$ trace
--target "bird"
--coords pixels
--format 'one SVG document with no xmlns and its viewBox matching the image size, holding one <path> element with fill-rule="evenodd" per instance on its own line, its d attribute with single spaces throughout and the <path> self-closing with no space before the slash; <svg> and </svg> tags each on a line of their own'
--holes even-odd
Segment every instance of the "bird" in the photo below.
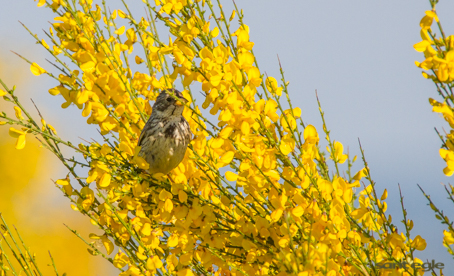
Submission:
<svg viewBox="0 0 454 276">
<path fill-rule="evenodd" d="M 182 115 L 185 106 L 184 104 L 188 102 L 180 91 L 172 88 L 163 90 L 159 94 L 152 108 L 152 112 L 139 137 L 138 144 L 141 148 L 138 154 L 148 162 L 149 166 L 148 172 L 151 174 L 158 173 L 167 174 L 179 165 L 183 159 L 189 143 L 192 137 L 192 133 L 188 122 Z"/>
</svg>

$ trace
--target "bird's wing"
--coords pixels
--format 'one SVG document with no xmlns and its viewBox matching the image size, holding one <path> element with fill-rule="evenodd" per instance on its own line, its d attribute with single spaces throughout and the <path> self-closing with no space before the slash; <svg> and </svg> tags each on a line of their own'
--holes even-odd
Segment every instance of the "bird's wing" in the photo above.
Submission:
<svg viewBox="0 0 454 276">
<path fill-rule="evenodd" d="M 143 141 L 144 143 L 144 138 L 148 135 L 147 133 L 152 129 L 152 125 L 154 125 L 155 121 L 156 120 L 151 120 L 149 119 L 142 130 L 142 131 L 139 137 L 138 144 L 136 145 L 141 146 L 142 146 Z M 150 133 L 153 134 L 155 133 Z"/>
<path fill-rule="evenodd" d="M 142 146 L 142 142 L 146 132 L 146 126 L 145 126 L 141 133 L 139 137 L 138 144 L 136 145 L 141 146 Z"/>
</svg>

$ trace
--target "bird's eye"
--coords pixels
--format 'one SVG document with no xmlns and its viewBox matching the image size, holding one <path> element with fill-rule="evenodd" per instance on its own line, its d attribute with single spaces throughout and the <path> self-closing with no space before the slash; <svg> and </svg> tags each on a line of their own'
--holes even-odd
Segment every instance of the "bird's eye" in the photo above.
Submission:
<svg viewBox="0 0 454 276">
<path fill-rule="evenodd" d="M 171 102 L 172 100 L 173 99 L 169 97 L 168 99 L 167 97 L 167 102 Z"/>
</svg>

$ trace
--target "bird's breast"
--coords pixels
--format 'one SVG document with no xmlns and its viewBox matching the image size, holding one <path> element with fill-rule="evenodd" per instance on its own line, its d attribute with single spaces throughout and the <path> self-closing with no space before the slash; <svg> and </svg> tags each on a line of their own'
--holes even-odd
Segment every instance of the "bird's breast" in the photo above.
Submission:
<svg viewBox="0 0 454 276">
<path fill-rule="evenodd" d="M 164 120 L 159 120 L 155 121 L 154 126 L 145 126 L 147 133 L 144 133 L 144 138 L 142 139 L 140 155 L 143 156 L 150 165 L 149 170 L 150 173 L 160 172 L 166 174 L 176 167 L 183 159 L 188 145 L 190 141 L 191 133 L 188 122 L 181 116 L 178 118 L 167 118 Z"/>
</svg>

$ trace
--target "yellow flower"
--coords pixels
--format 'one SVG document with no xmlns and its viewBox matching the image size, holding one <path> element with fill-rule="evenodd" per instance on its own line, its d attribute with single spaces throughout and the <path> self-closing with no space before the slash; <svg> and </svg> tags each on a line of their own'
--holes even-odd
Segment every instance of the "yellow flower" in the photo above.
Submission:
<svg viewBox="0 0 454 276">
<path fill-rule="evenodd" d="M 47 43 L 46 43 L 44 39 L 42 39 L 41 42 L 43 46 L 47 49 L 51 49 L 50 48 Z"/>
<path fill-rule="evenodd" d="M 30 69 L 33 74 L 37 76 L 41 75 L 42 74 L 47 72 L 41 67 L 37 64 L 36 63 L 32 63 Z"/>
<path fill-rule="evenodd" d="M 345 162 L 348 157 L 346 154 L 343 154 L 343 146 L 340 142 L 336 141 L 334 143 L 334 148 L 333 157 L 334 161 L 339 163 L 341 164 Z M 329 149 L 328 147 L 328 151 L 330 151 Z"/>
<path fill-rule="evenodd" d="M 310 125 L 309 125 L 304 129 L 304 133 L 303 135 L 305 142 L 305 143 L 314 144 L 318 144 L 319 141 L 319 137 L 317 132 L 314 126 Z"/>
<path fill-rule="evenodd" d="M 14 106 L 15 114 L 16 118 L 19 120 L 24 120 L 24 116 L 23 118 L 21 109 L 18 106 Z"/>
<path fill-rule="evenodd" d="M 454 236 L 453 232 L 449 231 L 443 230 L 443 237 L 444 235 L 443 241 L 447 244 L 449 245 L 454 244 Z"/>
<path fill-rule="evenodd" d="M 448 166 L 444 168 L 443 171 L 446 176 L 450 176 L 454 174 L 454 152 L 444 149 L 440 149 L 439 151 L 440 155 L 445 161 L 447 165 Z"/>
<path fill-rule="evenodd" d="M 433 19 L 435 19 L 437 23 L 439 21 L 438 17 L 435 12 L 436 11 L 426 11 L 425 13 L 426 15 L 421 19 L 420 23 L 420 27 L 423 29 L 429 29 L 431 26 L 433 22 Z"/>
<path fill-rule="evenodd" d="M 115 34 L 120 35 L 124 34 L 125 30 L 125 26 L 123 26 L 121 27 L 114 32 Z"/>
<path fill-rule="evenodd" d="M 46 4 L 46 0 L 38 0 L 38 4 L 36 5 L 39 7 L 40 7 Z M 36 2 L 37 0 L 33 0 Z"/>
<path fill-rule="evenodd" d="M 295 141 L 290 134 L 286 134 L 281 140 L 280 146 L 279 147 L 281 151 L 284 155 L 287 155 L 293 151 L 295 147 Z"/>
<path fill-rule="evenodd" d="M 418 235 L 417 235 L 413 241 L 411 243 L 412 247 L 416 249 L 417 250 L 422 251 L 426 248 L 427 244 L 425 240 Z"/>
<path fill-rule="evenodd" d="M 58 179 L 56 182 L 56 184 L 64 186 L 69 185 L 70 185 L 70 183 L 69 176 L 68 176 L 64 179 Z"/>
<path fill-rule="evenodd" d="M 113 265 L 118 268 L 122 268 L 128 264 L 130 263 L 128 256 L 125 254 L 120 250 L 119 251 L 115 256 L 113 261 Z"/>
<path fill-rule="evenodd" d="M 144 60 L 138 56 L 136 56 L 135 59 L 136 64 L 140 64 L 144 62 Z"/>
<path fill-rule="evenodd" d="M 111 182 L 111 176 L 110 172 L 105 172 L 101 177 L 97 183 L 98 187 L 103 188 L 105 188 L 109 186 Z"/>
<path fill-rule="evenodd" d="M 160 259 L 156 255 L 147 259 L 146 266 L 148 270 L 154 271 L 162 267 L 163 265 Z"/>
<path fill-rule="evenodd" d="M 273 94 L 276 94 L 281 97 L 283 88 L 278 86 L 276 79 L 272 77 L 267 77 L 266 82 L 265 81 L 266 85 L 268 91 Z"/>
<path fill-rule="evenodd" d="M 15 143 L 15 148 L 19 150 L 24 148 L 25 146 L 26 141 L 25 138 L 26 132 L 18 130 L 12 127 L 9 130 L 9 135 L 14 138 L 17 138 L 16 145 Z"/>
<path fill-rule="evenodd" d="M 431 42 L 427 40 L 424 40 L 422 41 L 418 43 L 417 43 L 413 46 L 415 50 L 419 52 L 423 52 L 426 51 L 427 48 L 431 46 Z"/>
<path fill-rule="evenodd" d="M 108 255 L 109 255 L 113 252 L 114 248 L 114 247 L 113 243 L 109 240 L 107 235 L 103 235 L 101 238 L 101 240 L 103 244 L 106 249 Z"/>
</svg>

